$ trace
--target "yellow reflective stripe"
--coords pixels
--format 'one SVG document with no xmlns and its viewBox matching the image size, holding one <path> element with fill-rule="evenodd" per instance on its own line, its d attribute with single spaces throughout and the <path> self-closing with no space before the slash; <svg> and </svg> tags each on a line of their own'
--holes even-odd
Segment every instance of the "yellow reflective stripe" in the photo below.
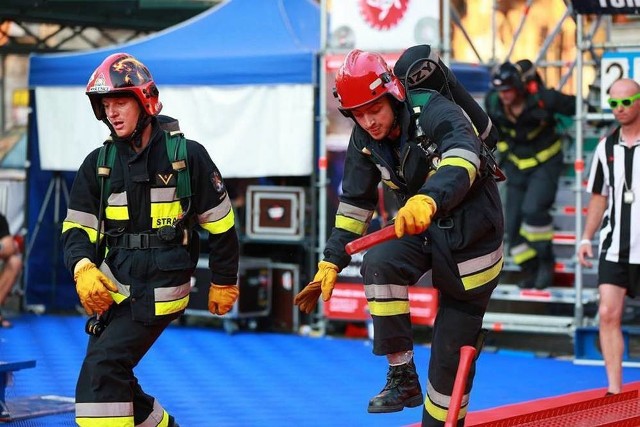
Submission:
<svg viewBox="0 0 640 427">
<path fill-rule="evenodd" d="M 547 125 L 542 125 L 540 126 L 539 126 L 532 131 L 528 133 L 527 132 L 526 139 L 530 141 L 537 137 L 546 126 Z"/>
<path fill-rule="evenodd" d="M 557 140 L 554 144 L 543 150 L 542 150 L 536 154 L 536 158 L 541 162 L 545 162 L 555 155 L 560 152 L 562 148 L 562 144 L 561 140 Z"/>
<path fill-rule="evenodd" d="M 134 427 L 133 402 L 107 402 L 99 403 L 95 402 L 93 403 L 75 403 L 76 421 L 77 425 L 81 427 L 100 427 L 104 426 L 125 427 Z"/>
<path fill-rule="evenodd" d="M 179 201 L 174 201 L 170 202 L 156 202 L 152 203 L 150 209 L 152 218 L 171 217 L 177 217 L 182 211 L 181 205 Z"/>
<path fill-rule="evenodd" d="M 105 215 L 107 219 L 116 220 L 120 220 L 124 221 L 129 220 L 128 210 L 127 206 L 108 206 L 105 210 Z"/>
<path fill-rule="evenodd" d="M 369 301 L 368 303 L 369 311 L 371 315 L 382 316 L 389 316 L 405 314 L 409 314 L 410 310 L 409 301 Z"/>
<path fill-rule="evenodd" d="M 115 427 L 134 427 L 134 416 L 128 416 L 126 417 L 100 417 L 92 418 L 76 417 L 75 419 L 77 426 L 82 427 L 102 427 L 106 426 Z"/>
<path fill-rule="evenodd" d="M 78 228 L 86 232 L 88 236 L 91 243 L 95 243 L 97 238 L 97 231 L 93 228 L 88 227 L 75 223 L 65 220 L 64 222 L 63 220 L 62 234 L 69 230 L 74 228 Z"/>
<path fill-rule="evenodd" d="M 553 228 L 552 224 L 544 226 L 533 226 L 524 224 L 521 228 L 519 234 L 530 242 L 551 241 L 553 238 Z"/>
<path fill-rule="evenodd" d="M 513 260 L 516 264 L 520 265 L 527 261 L 531 260 L 537 256 L 537 252 L 532 248 L 528 248 L 528 249 L 522 252 L 515 254 L 512 256 Z"/>
<path fill-rule="evenodd" d="M 351 218 L 341 215 L 336 215 L 335 224 L 336 228 L 342 229 L 359 235 L 363 235 L 367 228 L 367 223 Z"/>
<path fill-rule="evenodd" d="M 437 406 L 429 400 L 428 395 L 425 400 L 424 405 L 425 409 L 429 415 L 435 419 L 444 422 L 446 421 L 447 413 L 448 413 L 447 409 L 441 408 Z"/>
<path fill-rule="evenodd" d="M 516 156 L 513 154 L 509 153 L 507 157 L 510 161 L 516 165 L 518 169 L 523 170 L 533 167 L 537 166 L 539 164 L 537 160 L 536 159 L 532 157 L 532 158 L 521 159 Z"/>
<path fill-rule="evenodd" d="M 508 143 L 505 141 L 498 141 L 496 145 L 498 151 L 502 153 L 507 151 L 509 147 Z"/>
<path fill-rule="evenodd" d="M 475 179 L 477 171 L 475 165 L 471 162 L 469 160 L 457 157 L 452 158 L 447 158 L 442 160 L 439 164 L 437 170 L 444 166 L 451 166 L 460 167 L 466 169 L 469 178 L 469 182 L 473 183 Z"/>
<path fill-rule="evenodd" d="M 502 257 L 494 266 L 484 271 L 474 274 L 467 276 L 462 277 L 462 282 L 465 290 L 471 290 L 487 284 L 498 277 L 502 269 L 503 263 Z"/>
<path fill-rule="evenodd" d="M 155 303 L 155 315 L 165 315 L 175 313 L 180 311 L 186 308 L 188 304 L 189 299 L 189 295 L 188 295 L 180 299 L 174 301 L 164 302 L 159 301 Z"/>
<path fill-rule="evenodd" d="M 173 225 L 182 212 L 182 207 L 179 201 L 173 201 L 171 202 L 157 202 L 151 203 L 150 212 L 152 228 L 156 229 L 168 225 Z"/>
<path fill-rule="evenodd" d="M 448 410 L 437 406 L 431 402 L 428 397 L 425 400 L 424 406 L 426 411 L 435 419 L 439 421 L 445 422 L 447 417 Z M 458 420 L 462 419 L 462 418 L 466 417 L 468 408 L 467 406 L 461 407 L 458 416 Z"/>
<path fill-rule="evenodd" d="M 114 292 L 109 291 L 115 303 L 119 304 L 123 301 L 129 297 L 120 293 Z"/>
<path fill-rule="evenodd" d="M 442 160 L 447 159 L 454 157 L 464 159 L 470 162 L 478 169 L 480 165 L 480 159 L 478 155 L 472 151 L 465 149 L 458 148 L 454 148 L 446 151 L 442 156 Z"/>
<path fill-rule="evenodd" d="M 224 199 L 215 207 L 197 216 L 200 224 L 203 224 L 209 222 L 214 222 L 224 218 L 232 208 L 232 205 L 229 198 L 225 195 Z"/>
<path fill-rule="evenodd" d="M 232 209 L 222 218 L 214 222 L 200 223 L 201 227 L 208 231 L 211 234 L 220 234 L 225 232 L 230 229 L 234 226 L 234 212 Z"/>
<path fill-rule="evenodd" d="M 561 151 L 562 147 L 562 140 L 557 140 L 556 142 L 547 148 L 536 153 L 535 157 L 525 158 L 522 159 L 510 153 L 507 158 L 518 167 L 518 169 L 522 170 L 537 166 L 538 164 L 543 163 L 547 161 L 552 157 Z"/>
</svg>

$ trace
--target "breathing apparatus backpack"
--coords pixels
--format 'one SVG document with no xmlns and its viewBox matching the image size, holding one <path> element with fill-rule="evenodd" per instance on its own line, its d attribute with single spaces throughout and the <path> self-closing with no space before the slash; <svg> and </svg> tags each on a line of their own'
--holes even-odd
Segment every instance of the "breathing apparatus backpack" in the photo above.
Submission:
<svg viewBox="0 0 640 427">
<path fill-rule="evenodd" d="M 414 131 L 413 139 L 420 148 L 424 151 L 429 163 L 432 168 L 437 168 L 437 163 L 439 159 L 437 155 L 437 144 L 427 138 L 419 122 L 419 117 L 423 109 L 429 102 L 434 91 L 427 89 L 413 89 L 407 91 L 407 102 L 410 108 L 412 124 Z M 503 172 L 499 167 L 491 149 L 485 142 L 480 139 L 482 149 L 481 152 L 481 165 L 480 170 L 483 176 L 490 176 L 498 182 L 504 181 L 506 177 Z"/>
<path fill-rule="evenodd" d="M 179 199 L 183 199 L 191 196 L 191 186 L 187 158 L 186 139 L 181 131 L 178 130 L 174 131 L 164 131 L 167 153 L 173 169 L 177 174 L 177 183 L 176 194 Z M 109 177 L 115 163 L 117 151 L 112 140 L 107 140 L 100 149 L 97 162 L 97 176 L 100 182 L 101 190 L 101 204 L 103 204 L 110 193 L 110 184 Z"/>
<path fill-rule="evenodd" d="M 165 142 L 167 153 L 173 169 L 176 173 L 176 197 L 180 200 L 183 207 L 183 212 L 180 219 L 170 226 L 163 226 L 157 230 L 158 237 L 162 240 L 168 241 L 175 240 L 178 234 L 178 225 L 185 220 L 190 207 L 192 193 L 188 162 L 186 139 L 178 127 L 176 120 L 165 117 L 159 117 L 160 126 L 164 133 Z M 102 224 L 102 217 L 108 198 L 111 193 L 110 186 L 110 175 L 115 163 L 117 152 L 114 142 L 110 139 L 104 143 L 99 152 L 97 162 L 97 177 L 100 187 L 100 207 L 98 217 L 98 224 Z M 100 240 L 99 237 L 96 241 L 96 252 L 100 255 Z M 172 120 L 167 123 L 167 119 Z M 185 200 L 187 200 L 185 208 Z"/>
</svg>

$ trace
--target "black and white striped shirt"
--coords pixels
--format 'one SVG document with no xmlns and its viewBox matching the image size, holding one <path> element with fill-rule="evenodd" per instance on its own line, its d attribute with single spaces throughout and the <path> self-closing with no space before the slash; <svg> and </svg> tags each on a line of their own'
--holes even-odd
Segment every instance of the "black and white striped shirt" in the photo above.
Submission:
<svg viewBox="0 0 640 427">
<path fill-rule="evenodd" d="M 613 262 L 626 262 L 634 264 L 640 264 L 640 148 L 640 141 L 635 141 L 632 147 L 628 147 L 619 137 L 620 132 L 618 128 L 606 138 L 602 139 L 596 147 L 593 158 L 586 191 L 608 197 L 608 205 L 603 220 L 600 236 L 600 252 L 606 254 L 606 260 Z M 634 193 L 634 203 L 624 203 L 625 186 Z"/>
</svg>

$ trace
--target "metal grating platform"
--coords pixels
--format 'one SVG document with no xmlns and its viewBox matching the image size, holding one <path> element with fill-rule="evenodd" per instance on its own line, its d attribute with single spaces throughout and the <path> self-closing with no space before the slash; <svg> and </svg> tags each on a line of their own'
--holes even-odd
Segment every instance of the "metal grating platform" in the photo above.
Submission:
<svg viewBox="0 0 640 427">
<path fill-rule="evenodd" d="M 611 426 L 622 427 L 636 427 L 640 425 L 640 402 L 638 398 L 638 390 L 634 390 L 615 395 L 593 399 L 587 401 L 569 404 L 536 412 L 476 425 L 473 427 L 537 427 L 541 426 L 550 427 L 607 427 Z"/>
</svg>

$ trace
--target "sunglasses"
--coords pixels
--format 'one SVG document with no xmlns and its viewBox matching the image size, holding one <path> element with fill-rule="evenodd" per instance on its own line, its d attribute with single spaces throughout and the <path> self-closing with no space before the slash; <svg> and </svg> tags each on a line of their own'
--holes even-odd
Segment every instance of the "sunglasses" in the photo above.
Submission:
<svg viewBox="0 0 640 427">
<path fill-rule="evenodd" d="M 625 107 L 630 107 L 633 103 L 635 100 L 640 99 L 640 93 L 639 93 L 627 98 L 618 98 L 620 99 L 613 98 L 609 98 L 607 101 L 609 105 L 612 109 L 614 109 L 621 105 Z"/>
</svg>

